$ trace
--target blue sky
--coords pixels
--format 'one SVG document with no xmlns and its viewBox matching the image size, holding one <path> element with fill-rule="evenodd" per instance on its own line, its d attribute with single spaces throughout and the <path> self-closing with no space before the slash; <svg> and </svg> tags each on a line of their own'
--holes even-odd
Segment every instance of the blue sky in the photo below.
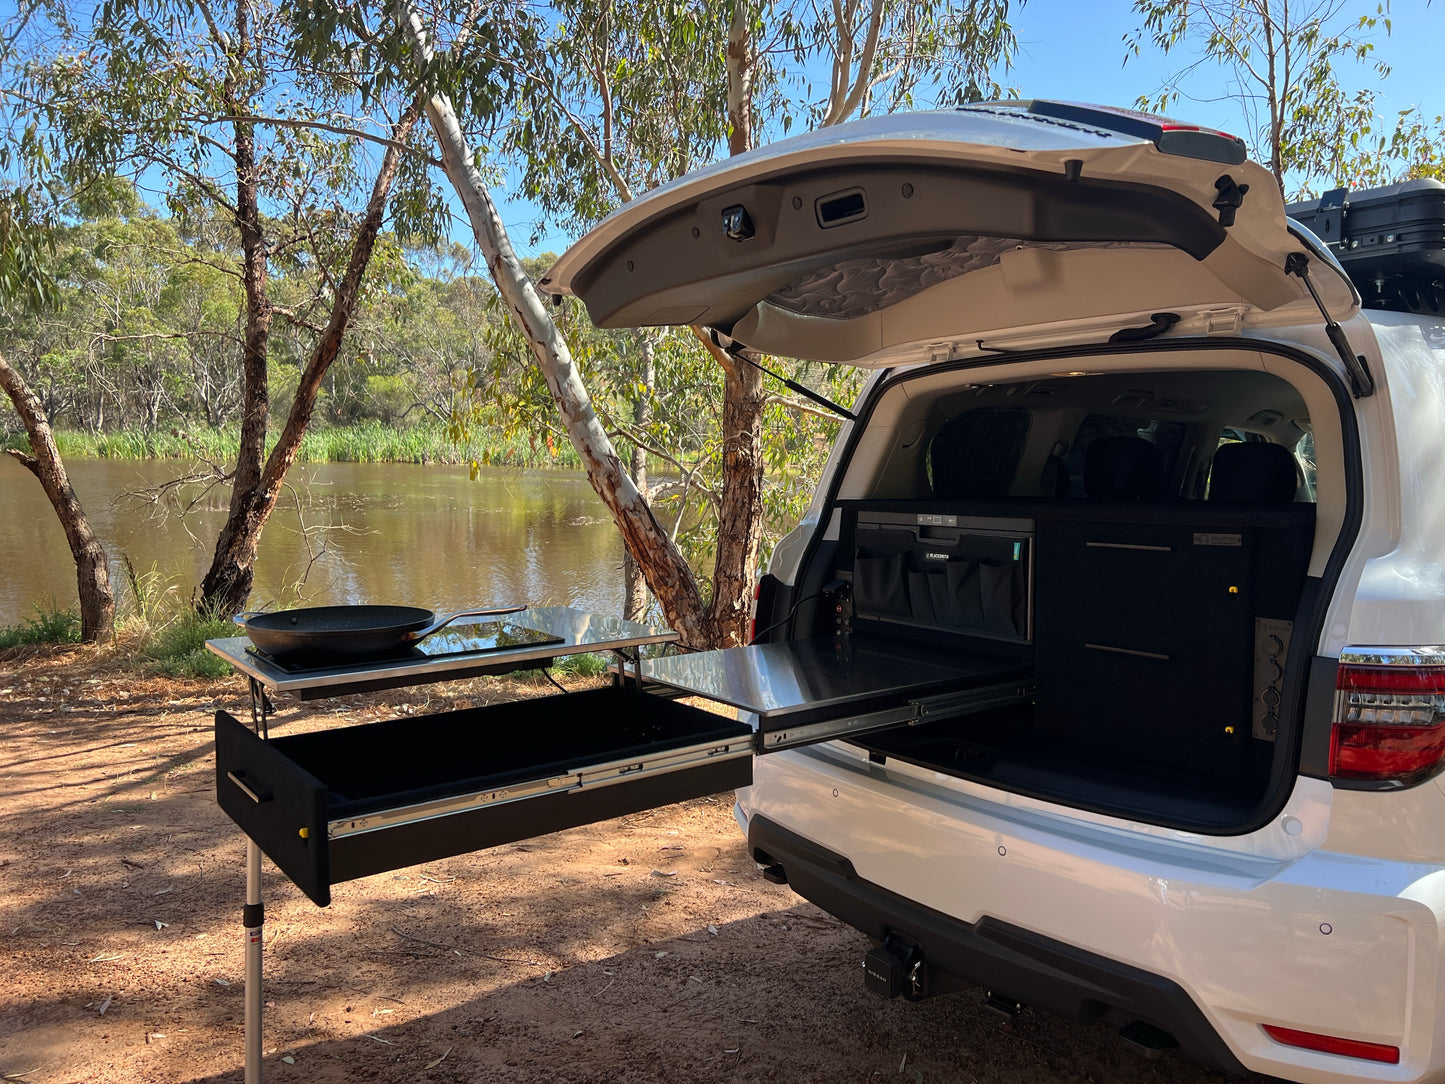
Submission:
<svg viewBox="0 0 1445 1084">
<path fill-rule="evenodd" d="M 1194 59 L 1181 51 L 1165 56 L 1150 48 L 1124 65 L 1124 36 L 1140 24 L 1129 0 L 1029 0 L 1021 5 L 1015 0 L 1013 23 L 1019 44 L 1015 66 L 1002 80 L 1026 98 L 1052 98 L 1130 106 L 1140 94 L 1155 93 L 1171 75 Z M 1371 85 L 1377 90 L 1377 104 L 1384 115 L 1415 105 L 1430 118 L 1445 113 L 1445 81 L 1440 74 L 1442 46 L 1445 42 L 1445 0 L 1391 0 L 1392 36 L 1376 35 L 1377 55 L 1394 66 L 1392 75 L 1382 83 L 1365 67 L 1351 73 L 1359 86 Z M 1204 65 L 1186 85 L 1191 97 L 1170 111 L 1177 118 L 1247 136 L 1249 130 L 1238 104 L 1230 98 L 1223 70 Z M 509 198 L 505 182 L 493 190 L 515 246 L 524 255 L 562 251 L 573 238 L 553 232 L 530 244 L 537 213 L 528 203 Z M 470 246 L 472 236 L 458 205 L 455 214 L 452 239 Z M 1374 14 L 1379 0 L 1346 0 L 1348 15 Z M 15 15 L 16 0 L 0 0 L 0 21 Z"/>
<path fill-rule="evenodd" d="M 1020 46 L 1014 69 L 1003 81 L 1028 98 L 1055 98 L 1131 107 L 1139 95 L 1155 92 L 1193 57 L 1178 51 L 1168 56 L 1150 50 L 1124 64 L 1124 37 L 1141 22 L 1126 0 L 1029 0 L 1012 19 Z M 1445 0 L 1396 0 L 1391 4 L 1392 36 L 1377 35 L 1376 54 L 1394 67 L 1391 77 L 1381 83 L 1363 66 L 1358 70 L 1358 86 L 1376 85 L 1378 105 L 1384 115 L 1415 105 L 1432 117 L 1445 112 L 1445 81 L 1440 74 L 1445 38 Z M 1170 111 L 1178 119 L 1246 135 L 1244 116 L 1236 102 L 1226 97 L 1228 89 L 1222 69 L 1203 67 L 1186 85 L 1191 97 Z M 572 238 L 553 232 L 536 245 L 527 244 L 536 215 L 530 205 L 509 199 L 504 187 L 495 193 L 517 250 L 527 256 L 550 250 L 560 253 Z M 1353 1 L 1348 10 L 1353 17 L 1376 12 L 1376 0 Z M 454 237 L 466 244 L 471 236 L 463 223 Z"/>
</svg>

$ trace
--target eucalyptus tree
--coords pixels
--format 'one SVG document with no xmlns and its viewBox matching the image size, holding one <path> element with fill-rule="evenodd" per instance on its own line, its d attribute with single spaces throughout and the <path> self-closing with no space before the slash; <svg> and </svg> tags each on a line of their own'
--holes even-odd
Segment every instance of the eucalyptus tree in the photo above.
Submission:
<svg viewBox="0 0 1445 1084">
<path fill-rule="evenodd" d="M 22 421 L 28 437 L 30 452 L 11 449 L 8 453 L 37 478 L 56 513 L 76 567 L 82 641 L 105 642 L 112 638 L 115 606 L 104 547 L 91 528 L 82 504 L 72 488 L 43 404 L 20 373 L 0 351 L 0 385 Z M 55 303 L 55 283 L 46 266 L 54 227 L 53 205 L 44 187 L 27 178 L 0 190 L 0 308 L 37 310 Z M 0 166 L 10 166 L 15 150 L 27 151 L 28 131 L 16 141 L 9 132 L 0 141 Z"/>
<path fill-rule="evenodd" d="M 483 85 L 517 92 L 510 103 L 522 119 L 508 133 L 509 145 L 525 152 L 532 193 L 546 200 L 557 185 L 551 211 L 582 225 L 643 189 L 717 155 L 750 149 L 767 122 L 782 130 L 798 116 L 808 123 L 835 123 L 866 110 L 911 103 L 921 87 L 942 100 L 977 95 L 1012 52 L 1007 0 L 973 0 L 960 8 L 883 0 L 839 0 L 829 13 L 810 5 L 710 5 L 688 1 L 649 4 L 573 3 L 556 8 L 561 27 L 556 36 L 526 9 L 471 8 L 457 21 L 414 0 L 374 12 L 313 1 L 299 12 L 314 50 L 357 51 L 393 66 L 378 82 L 421 84 L 428 91 L 427 112 L 448 178 L 457 191 L 505 306 L 537 362 L 569 436 L 668 620 L 695 647 L 737 642 L 744 633 L 764 511 L 761 418 L 767 400 L 760 372 L 703 343 L 723 371 L 717 552 L 709 597 L 626 468 L 591 397 L 568 341 L 517 259 L 472 147 L 490 140 L 495 111 L 471 110 L 465 121 L 455 106 L 456 92 Z M 807 88 L 806 69 L 823 55 L 833 71 L 826 98 L 790 110 L 788 88 Z M 387 25 L 390 12 L 399 12 L 400 27 Z"/>
<path fill-rule="evenodd" d="M 1392 68 L 1376 51 L 1377 41 L 1392 31 L 1388 2 L 1363 12 L 1343 0 L 1173 0 L 1135 0 L 1134 9 L 1144 22 L 1126 38 L 1126 59 L 1151 46 L 1167 54 L 1185 50 L 1194 58 L 1156 93 L 1140 97 L 1139 106 L 1166 113 L 1181 97 L 1188 77 L 1205 66 L 1220 66 L 1230 75 L 1227 96 L 1243 111 L 1252 154 L 1269 165 L 1286 196 L 1305 194 L 1317 184 L 1381 183 L 1411 172 L 1428 173 L 1440 169 L 1441 119 L 1432 125 L 1414 109 L 1389 121 L 1378 116 L 1373 88 L 1353 88 L 1342 70 L 1349 65 L 1384 80 Z"/>
<path fill-rule="evenodd" d="M 200 589 L 199 606 L 222 615 L 237 612 L 248 599 L 257 544 L 314 410 L 320 389 L 364 289 L 369 262 L 389 208 L 398 230 L 436 233 L 439 209 L 422 163 L 411 158 L 408 142 L 421 106 L 406 90 L 367 101 L 368 113 L 358 115 L 356 58 L 333 54 L 323 68 L 297 63 L 287 9 L 269 0 L 234 0 L 224 7 L 186 0 L 122 0 L 70 10 L 64 0 L 47 0 L 27 7 L 24 31 L 15 38 L 17 78 L 3 92 L 13 118 L 26 111 L 40 118 L 43 145 L 30 163 L 52 171 L 80 190 L 106 174 L 127 171 L 146 179 L 159 177 L 167 204 L 177 216 L 223 218 L 236 259 L 225 268 L 238 282 L 244 305 L 236 354 L 242 376 L 241 426 L 228 515 Z M 267 455 L 271 337 L 278 316 L 307 339 L 307 352 L 281 434 Z M 274 285 L 303 282 L 310 290 L 278 306 Z"/>
</svg>

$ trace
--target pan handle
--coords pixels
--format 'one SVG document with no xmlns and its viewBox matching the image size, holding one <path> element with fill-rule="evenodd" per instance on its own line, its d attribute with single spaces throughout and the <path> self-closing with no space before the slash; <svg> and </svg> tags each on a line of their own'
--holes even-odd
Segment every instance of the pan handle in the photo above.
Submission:
<svg viewBox="0 0 1445 1084">
<path fill-rule="evenodd" d="M 407 634 L 403 639 L 404 643 L 416 642 L 429 636 L 461 618 L 473 616 L 491 616 L 515 613 L 526 610 L 528 606 L 524 604 L 510 606 L 462 611 L 439 617 L 431 624 Z"/>
<path fill-rule="evenodd" d="M 234 624 L 244 627 L 250 618 L 255 617 L 262 616 L 263 611 L 244 611 L 234 615 L 231 619 Z"/>
</svg>

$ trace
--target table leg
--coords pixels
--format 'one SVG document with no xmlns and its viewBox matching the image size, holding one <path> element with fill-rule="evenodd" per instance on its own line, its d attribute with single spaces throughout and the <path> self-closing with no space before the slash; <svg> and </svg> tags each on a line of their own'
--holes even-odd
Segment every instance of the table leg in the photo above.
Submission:
<svg viewBox="0 0 1445 1084">
<path fill-rule="evenodd" d="M 262 1084 L 262 1020 L 263 998 L 262 965 L 264 915 L 261 897 L 261 853 L 257 844 L 248 837 L 247 848 L 246 901 L 242 912 L 245 938 L 245 967 L 244 988 L 245 1084 Z"/>
</svg>

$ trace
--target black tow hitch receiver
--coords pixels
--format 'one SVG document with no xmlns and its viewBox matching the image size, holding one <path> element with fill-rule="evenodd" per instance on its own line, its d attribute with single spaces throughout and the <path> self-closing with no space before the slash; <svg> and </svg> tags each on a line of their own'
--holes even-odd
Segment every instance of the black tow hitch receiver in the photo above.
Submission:
<svg viewBox="0 0 1445 1084">
<path fill-rule="evenodd" d="M 890 935 L 884 942 L 867 953 L 863 961 L 865 988 L 888 1000 L 901 994 L 906 1000 L 920 1000 L 928 995 L 926 966 L 921 949 L 915 944 L 907 944 L 895 935 Z"/>
</svg>

